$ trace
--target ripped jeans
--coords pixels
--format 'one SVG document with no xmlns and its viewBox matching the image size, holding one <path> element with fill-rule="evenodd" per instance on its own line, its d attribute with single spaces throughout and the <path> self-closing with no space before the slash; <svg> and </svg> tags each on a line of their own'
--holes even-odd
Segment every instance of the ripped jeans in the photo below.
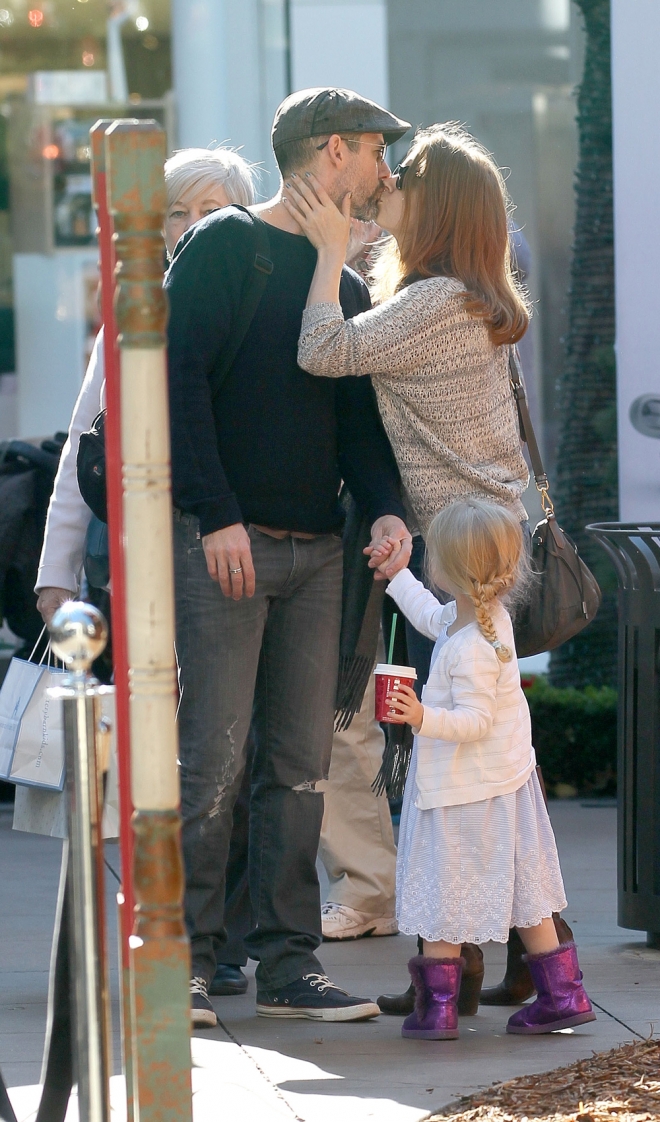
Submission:
<svg viewBox="0 0 660 1122">
<path fill-rule="evenodd" d="M 342 542 L 335 535 L 321 535 L 309 540 L 287 538 L 278 540 L 249 527 L 256 578 L 255 597 L 236 601 L 224 597 L 218 584 L 209 578 L 196 517 L 174 510 L 174 551 L 176 594 L 176 641 L 181 693 L 179 717 L 186 920 L 191 939 L 193 973 L 211 981 L 226 941 L 223 922 L 226 868 L 234 807 L 245 767 L 247 737 L 251 722 L 255 739 L 250 810 L 249 879 L 255 926 L 244 942 L 250 957 L 258 959 L 257 980 L 262 988 L 281 988 L 308 972 L 324 972 L 314 953 L 321 941 L 320 895 L 315 863 L 323 814 L 323 794 L 314 790 L 316 782 L 327 777 L 332 743 L 342 594 Z"/>
</svg>

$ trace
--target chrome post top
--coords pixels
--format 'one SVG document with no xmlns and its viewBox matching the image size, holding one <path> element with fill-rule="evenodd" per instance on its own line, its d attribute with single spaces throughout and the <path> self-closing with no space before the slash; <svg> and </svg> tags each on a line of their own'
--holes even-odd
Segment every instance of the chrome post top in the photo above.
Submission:
<svg viewBox="0 0 660 1122">
<path fill-rule="evenodd" d="M 107 642 L 108 630 L 106 622 L 100 611 L 90 604 L 76 601 L 68 601 L 63 604 L 53 616 L 49 628 L 53 653 L 75 674 L 86 674 L 92 663 L 104 650 Z"/>
</svg>

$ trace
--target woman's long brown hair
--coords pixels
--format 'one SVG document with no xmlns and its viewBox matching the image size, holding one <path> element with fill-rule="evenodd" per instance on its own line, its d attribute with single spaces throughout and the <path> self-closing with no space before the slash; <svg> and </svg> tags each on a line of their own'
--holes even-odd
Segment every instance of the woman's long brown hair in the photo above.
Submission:
<svg viewBox="0 0 660 1122">
<path fill-rule="evenodd" d="M 404 161 L 409 166 L 403 187 L 404 205 L 402 233 L 398 243 L 392 238 L 383 245 L 373 271 L 376 300 L 386 299 L 403 286 L 416 280 L 437 276 L 453 277 L 461 281 L 467 290 L 466 309 L 471 315 L 485 320 L 492 340 L 496 345 L 517 342 L 528 328 L 529 312 L 525 295 L 514 279 L 509 246 L 508 199 L 502 175 L 487 150 L 460 126 L 450 123 L 419 130 Z"/>
</svg>

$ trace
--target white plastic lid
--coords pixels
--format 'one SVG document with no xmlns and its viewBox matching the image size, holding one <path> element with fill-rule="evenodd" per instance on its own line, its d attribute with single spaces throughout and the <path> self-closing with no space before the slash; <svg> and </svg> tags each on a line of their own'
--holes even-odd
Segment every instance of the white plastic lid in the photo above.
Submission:
<svg viewBox="0 0 660 1122">
<path fill-rule="evenodd" d="M 391 676 L 404 677 L 416 680 L 417 674 L 414 667 L 406 666 L 402 666 L 391 664 L 377 664 L 374 671 L 375 674 L 387 674 Z"/>
</svg>

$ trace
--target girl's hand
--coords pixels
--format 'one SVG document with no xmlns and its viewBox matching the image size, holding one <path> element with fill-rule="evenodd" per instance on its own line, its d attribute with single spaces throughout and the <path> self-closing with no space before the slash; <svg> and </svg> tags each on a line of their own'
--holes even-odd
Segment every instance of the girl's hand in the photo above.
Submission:
<svg viewBox="0 0 660 1122">
<path fill-rule="evenodd" d="M 313 173 L 309 172 L 302 177 L 292 173 L 285 182 L 282 193 L 282 201 L 291 215 L 314 247 L 319 251 L 326 250 L 332 251 L 343 262 L 345 258 L 351 230 L 350 217 L 351 195 L 347 194 L 342 201 L 341 210 L 337 207 Z"/>
<path fill-rule="evenodd" d="M 398 711 L 400 719 L 394 723 L 408 723 L 414 728 L 418 728 L 422 725 L 424 717 L 424 708 L 411 686 L 400 685 L 396 690 L 386 696 L 390 706 Z"/>
<path fill-rule="evenodd" d="M 369 556 L 369 567 L 375 569 L 379 572 L 384 574 L 386 569 L 391 566 L 402 547 L 402 541 L 388 537 L 384 537 L 379 541 L 365 548 L 363 552 Z"/>
</svg>

